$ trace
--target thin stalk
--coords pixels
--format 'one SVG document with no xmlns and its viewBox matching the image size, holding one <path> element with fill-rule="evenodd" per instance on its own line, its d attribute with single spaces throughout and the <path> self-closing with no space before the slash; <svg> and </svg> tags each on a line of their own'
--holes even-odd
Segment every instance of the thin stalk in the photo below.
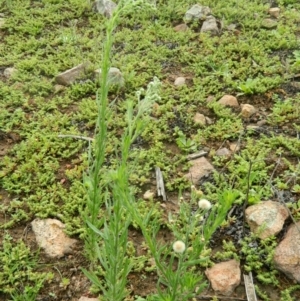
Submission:
<svg viewBox="0 0 300 301">
<path fill-rule="evenodd" d="M 176 294 L 178 294 L 177 288 L 178 286 L 178 282 L 180 274 L 181 269 L 182 257 L 183 256 L 180 256 L 178 262 L 177 270 L 175 274 L 175 279 L 174 286 L 172 288 L 172 295 L 171 300 L 175 301 L 177 298 L 176 299 Z"/>
<path fill-rule="evenodd" d="M 113 31 L 117 22 L 119 14 L 115 14 L 112 19 L 108 20 L 106 30 L 106 39 L 103 46 L 103 51 L 101 68 L 100 89 L 100 94 L 98 90 L 97 95 L 96 95 L 98 110 L 95 133 L 95 157 L 89 168 L 89 178 L 90 184 L 88 196 L 89 196 L 89 200 L 85 215 L 85 219 L 90 221 L 88 222 L 97 227 L 98 225 L 98 214 L 100 206 L 104 203 L 105 197 L 102 191 L 102 188 L 100 184 L 101 179 L 100 172 L 103 166 L 105 159 L 105 151 L 107 143 L 107 117 L 109 113 L 108 106 L 108 95 L 109 87 L 108 76 L 110 65 L 110 56 L 113 40 Z M 97 242 L 97 235 L 93 230 L 88 227 L 87 239 L 88 241 L 86 246 L 92 265 L 96 262 L 97 255 L 95 251 Z"/>
</svg>

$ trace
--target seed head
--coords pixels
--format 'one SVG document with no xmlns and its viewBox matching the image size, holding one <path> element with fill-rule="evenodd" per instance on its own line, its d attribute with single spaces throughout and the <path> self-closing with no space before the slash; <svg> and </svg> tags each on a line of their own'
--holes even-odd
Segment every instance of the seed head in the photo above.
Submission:
<svg viewBox="0 0 300 301">
<path fill-rule="evenodd" d="M 186 247 L 184 242 L 179 240 L 173 243 L 173 248 L 174 252 L 179 253 L 183 253 L 185 251 Z"/>
<path fill-rule="evenodd" d="M 212 205 L 209 201 L 205 199 L 201 199 L 198 203 L 199 208 L 205 210 L 209 210 L 212 206 Z"/>
</svg>

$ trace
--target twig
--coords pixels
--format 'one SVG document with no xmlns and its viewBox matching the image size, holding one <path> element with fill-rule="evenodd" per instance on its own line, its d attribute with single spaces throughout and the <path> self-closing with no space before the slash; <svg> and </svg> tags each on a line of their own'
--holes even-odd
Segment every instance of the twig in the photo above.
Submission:
<svg viewBox="0 0 300 301">
<path fill-rule="evenodd" d="M 232 297 L 222 296 L 217 296 L 217 295 L 212 296 L 206 295 L 208 296 L 203 295 L 205 296 L 196 296 L 195 299 L 202 300 L 212 300 L 213 297 L 216 296 L 218 299 L 226 301 L 226 300 L 243 301 L 247 301 L 247 299 L 243 298 Z"/>
<path fill-rule="evenodd" d="M 245 226 L 245 211 L 249 201 L 250 182 L 250 179 L 252 167 L 253 162 L 250 159 L 249 166 L 247 177 L 247 183 L 246 200 L 244 201 L 243 208 L 243 232 L 244 234 Z"/>
<path fill-rule="evenodd" d="M 189 160 L 193 160 L 200 157 L 204 156 L 208 153 L 207 152 L 202 150 L 203 151 L 199 151 L 199 152 L 188 155 L 187 158 Z"/>
<path fill-rule="evenodd" d="M 269 185 L 272 186 L 272 181 L 276 171 L 278 168 L 281 162 L 281 153 L 280 156 L 278 160 L 277 159 L 276 164 L 274 169 L 268 182 L 269 182 Z"/>
<path fill-rule="evenodd" d="M 76 135 L 58 135 L 59 138 L 71 138 L 85 140 L 90 142 L 94 141 L 94 138 L 87 137 Z"/>
<path fill-rule="evenodd" d="M 248 301 L 257 301 L 257 299 L 255 291 L 255 287 L 254 287 L 252 274 L 250 271 L 249 275 L 247 275 L 243 274 L 245 285 L 246 292 L 247 298 Z"/>
<path fill-rule="evenodd" d="M 231 215 L 236 208 L 238 206 L 234 205 L 230 210 L 227 215 L 228 220 L 231 216 Z"/>
<path fill-rule="evenodd" d="M 164 201 L 168 200 L 167 199 L 165 191 L 163 177 L 161 171 L 159 167 L 155 167 L 156 174 L 157 190 L 158 196 L 162 196 Z"/>
</svg>

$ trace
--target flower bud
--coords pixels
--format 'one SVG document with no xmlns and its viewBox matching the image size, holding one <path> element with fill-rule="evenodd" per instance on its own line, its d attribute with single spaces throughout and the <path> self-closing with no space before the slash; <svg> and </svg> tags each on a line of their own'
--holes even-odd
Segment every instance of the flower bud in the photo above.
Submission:
<svg viewBox="0 0 300 301">
<path fill-rule="evenodd" d="M 183 253 L 185 251 L 186 247 L 184 242 L 179 240 L 173 243 L 173 248 L 174 252 L 179 253 Z"/>
<path fill-rule="evenodd" d="M 201 199 L 198 203 L 199 208 L 204 210 L 208 210 L 211 209 L 212 205 L 209 201 L 205 199 Z"/>
</svg>

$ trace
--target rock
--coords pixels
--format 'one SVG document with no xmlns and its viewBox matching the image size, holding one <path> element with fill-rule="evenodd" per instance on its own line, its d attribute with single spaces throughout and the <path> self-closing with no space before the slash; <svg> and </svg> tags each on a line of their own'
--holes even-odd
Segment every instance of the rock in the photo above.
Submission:
<svg viewBox="0 0 300 301">
<path fill-rule="evenodd" d="M 203 23 L 200 32 L 209 32 L 215 35 L 218 34 L 219 31 L 216 19 L 212 16 L 208 16 L 204 22 Z"/>
<path fill-rule="evenodd" d="M 124 80 L 123 76 L 121 72 L 118 68 L 112 67 L 111 67 L 108 72 L 108 83 L 110 84 L 122 86 L 124 84 Z M 95 75 L 99 78 L 101 78 L 101 73 L 102 73 L 101 69 L 98 69 L 94 71 Z"/>
<path fill-rule="evenodd" d="M 235 31 L 237 27 L 237 24 L 232 23 L 228 25 L 227 28 L 228 31 Z"/>
<path fill-rule="evenodd" d="M 83 297 L 79 297 L 81 298 L 77 301 L 99 301 L 99 299 L 97 298 L 90 298 L 82 296 Z"/>
<path fill-rule="evenodd" d="M 16 69 L 12 67 L 9 67 L 5 69 L 3 73 L 4 77 L 9 78 L 15 73 L 17 72 L 17 69 Z"/>
<path fill-rule="evenodd" d="M 235 107 L 239 107 L 239 105 L 236 97 L 235 97 L 231 95 L 225 95 L 217 102 L 220 104 L 226 106 Z"/>
<path fill-rule="evenodd" d="M 192 183 L 197 183 L 201 178 L 210 174 L 214 169 L 214 168 L 205 157 L 201 157 L 191 161 L 192 165 L 190 168 L 189 173 L 185 175 L 186 178 L 192 181 Z"/>
<path fill-rule="evenodd" d="M 72 249 L 77 241 L 68 237 L 62 230 L 66 227 L 63 223 L 58 220 L 49 218 L 44 220 L 36 219 L 31 223 L 33 231 L 35 234 L 38 245 L 45 250 L 46 254 L 51 257 L 56 258 L 60 258 L 67 254 L 72 253 Z"/>
<path fill-rule="evenodd" d="M 264 119 L 262 120 L 257 121 L 257 125 L 260 126 L 262 126 L 266 124 L 267 122 L 268 121 Z"/>
<path fill-rule="evenodd" d="M 277 21 L 269 18 L 267 18 L 263 20 L 261 26 L 263 28 L 269 29 L 276 28 L 277 26 Z"/>
<path fill-rule="evenodd" d="M 215 99 L 215 97 L 211 95 L 207 97 L 206 102 L 209 103 L 213 102 Z"/>
<path fill-rule="evenodd" d="M 206 122 L 206 118 L 203 114 L 197 113 L 195 114 L 193 119 L 196 124 L 205 125 L 207 121 Z"/>
<path fill-rule="evenodd" d="M 255 114 L 257 110 L 256 109 L 255 107 L 249 104 L 241 104 L 241 114 L 243 118 L 249 118 L 254 114 Z"/>
<path fill-rule="evenodd" d="M 231 260 L 229 261 L 215 264 L 212 268 L 208 269 L 205 273 L 211 283 L 213 290 L 218 294 L 224 295 L 228 296 L 232 294 L 235 288 L 240 284 L 241 280 L 241 276 L 240 263 L 235 260 Z"/>
<path fill-rule="evenodd" d="M 198 4 L 195 4 L 187 11 L 185 15 L 185 19 L 188 21 L 197 20 L 205 20 L 208 15 L 212 13 L 211 12 L 210 8 L 206 6 L 202 6 Z"/>
<path fill-rule="evenodd" d="M 181 86 L 185 84 L 185 79 L 186 81 L 185 77 L 180 77 L 176 78 L 176 79 L 174 83 L 175 86 Z"/>
<path fill-rule="evenodd" d="M 154 196 L 154 192 L 150 191 L 152 190 L 148 190 L 143 194 L 143 198 L 146 200 L 152 200 Z"/>
<path fill-rule="evenodd" d="M 288 277 L 295 280 L 300 284 L 300 264 L 299 266 L 300 258 L 300 235 L 299 230 L 300 226 L 300 222 L 295 223 L 297 224 L 292 224 L 289 228 L 284 238 L 278 245 L 275 250 L 274 257 L 274 264 L 277 269 L 281 271 Z"/>
<path fill-rule="evenodd" d="M 80 78 L 84 75 L 89 63 L 83 63 L 66 71 L 57 75 L 55 79 L 57 84 L 68 86 L 75 82 L 76 80 Z"/>
<path fill-rule="evenodd" d="M 56 94 L 62 92 L 64 89 L 65 91 L 65 86 L 56 84 L 54 87 L 54 93 Z"/>
<path fill-rule="evenodd" d="M 98 0 L 94 2 L 94 9 L 99 13 L 103 15 L 108 18 L 111 18 L 115 9 L 117 8 L 117 4 L 112 1 L 108 0 Z"/>
<path fill-rule="evenodd" d="M 206 124 L 210 125 L 214 123 L 213 122 L 211 118 L 207 117 L 205 117 L 206 123 Z"/>
<path fill-rule="evenodd" d="M 183 23 L 184 24 L 180 24 L 174 27 L 174 30 L 177 32 L 183 32 L 187 31 L 189 27 L 185 24 Z"/>
<path fill-rule="evenodd" d="M 274 8 L 270 8 L 268 12 L 269 12 L 269 14 L 273 17 L 278 18 L 280 14 L 280 8 L 276 7 L 272 7 Z"/>
<path fill-rule="evenodd" d="M 245 212 L 246 214 L 246 220 L 250 227 L 251 231 L 258 234 L 261 239 L 265 239 L 280 232 L 286 219 L 289 215 L 287 209 L 281 204 L 277 202 L 270 201 L 267 201 L 248 207 Z"/>
<path fill-rule="evenodd" d="M 223 148 L 222 148 L 216 151 L 216 156 L 224 156 L 229 157 L 231 155 L 231 151 L 229 150 L 225 147 Z"/>
<path fill-rule="evenodd" d="M 240 143 L 238 142 L 234 142 L 230 143 L 229 147 L 232 152 L 238 152 L 240 149 Z"/>
</svg>

